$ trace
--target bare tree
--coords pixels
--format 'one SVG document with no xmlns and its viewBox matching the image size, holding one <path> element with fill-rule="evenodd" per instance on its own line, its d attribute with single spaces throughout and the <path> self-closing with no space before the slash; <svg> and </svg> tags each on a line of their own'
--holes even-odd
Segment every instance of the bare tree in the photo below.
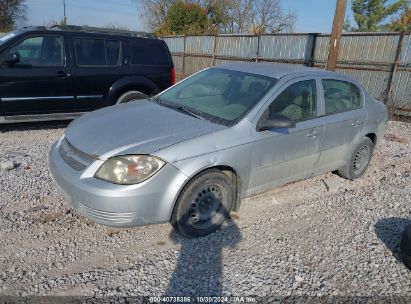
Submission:
<svg viewBox="0 0 411 304">
<path fill-rule="evenodd" d="M 177 0 L 137 0 L 141 5 L 144 12 L 144 15 L 143 15 L 150 30 L 153 31 L 164 23 L 168 10 Z"/>
<path fill-rule="evenodd" d="M 251 27 L 250 31 L 256 34 L 265 33 L 273 33 L 285 31 L 292 31 L 296 20 L 296 14 L 291 12 L 285 13 L 284 12 L 278 0 L 254 0 L 253 3 L 253 7 L 251 17 Z"/>
<path fill-rule="evenodd" d="M 25 0 L 0 0 L 0 31 L 5 32 L 9 31 L 16 27 L 18 24 L 23 23 L 26 19 L 27 7 L 25 4 Z"/>
</svg>

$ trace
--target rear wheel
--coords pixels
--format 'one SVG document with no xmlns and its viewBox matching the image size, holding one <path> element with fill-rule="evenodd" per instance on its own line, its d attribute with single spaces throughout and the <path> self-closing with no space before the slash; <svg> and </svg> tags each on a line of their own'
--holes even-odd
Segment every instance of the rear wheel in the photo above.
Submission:
<svg viewBox="0 0 411 304">
<path fill-rule="evenodd" d="M 118 99 L 116 103 L 119 104 L 127 102 L 134 100 L 144 99 L 148 97 L 147 95 L 138 91 L 128 91 L 124 93 L 118 98 Z"/>
<path fill-rule="evenodd" d="M 233 205 L 234 196 L 234 186 L 230 179 L 222 172 L 213 168 L 202 173 L 189 182 L 182 191 L 178 199 L 172 216 L 171 223 L 175 230 L 182 235 L 189 238 L 208 235 L 218 229 L 223 222 L 227 219 Z"/>
<path fill-rule="evenodd" d="M 362 176 L 366 170 L 371 160 L 372 154 L 374 149 L 374 145 L 372 141 L 367 136 L 361 140 L 355 145 L 349 158 L 346 165 L 338 170 L 338 174 L 346 179 L 353 180 Z"/>
</svg>

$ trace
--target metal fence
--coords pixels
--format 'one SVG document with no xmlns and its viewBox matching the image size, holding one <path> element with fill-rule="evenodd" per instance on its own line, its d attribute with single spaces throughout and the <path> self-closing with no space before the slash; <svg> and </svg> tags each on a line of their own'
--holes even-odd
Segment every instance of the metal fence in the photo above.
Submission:
<svg viewBox="0 0 411 304">
<path fill-rule="evenodd" d="M 330 35 L 324 34 L 311 34 L 289 33 L 291 34 L 249 35 L 188 36 L 163 37 L 171 51 L 178 80 L 207 67 L 230 62 L 271 62 L 310 66 L 324 69 L 327 60 Z M 336 71 L 349 75 L 356 79 L 376 98 L 386 103 L 392 115 L 398 118 L 408 120 L 411 116 L 411 33 L 351 33 L 342 35 Z"/>
</svg>

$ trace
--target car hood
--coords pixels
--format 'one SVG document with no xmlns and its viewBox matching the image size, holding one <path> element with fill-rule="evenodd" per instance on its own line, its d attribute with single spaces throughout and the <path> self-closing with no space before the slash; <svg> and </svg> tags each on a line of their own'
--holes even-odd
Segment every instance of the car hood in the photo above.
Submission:
<svg viewBox="0 0 411 304">
<path fill-rule="evenodd" d="M 149 154 L 180 142 L 227 128 L 226 126 L 215 124 L 208 121 L 199 119 L 160 105 L 150 101 L 144 100 L 104 108 L 85 115 L 72 122 L 66 130 L 65 136 L 72 145 L 79 150 L 90 155 L 104 159 L 115 155 L 126 154 Z"/>
</svg>

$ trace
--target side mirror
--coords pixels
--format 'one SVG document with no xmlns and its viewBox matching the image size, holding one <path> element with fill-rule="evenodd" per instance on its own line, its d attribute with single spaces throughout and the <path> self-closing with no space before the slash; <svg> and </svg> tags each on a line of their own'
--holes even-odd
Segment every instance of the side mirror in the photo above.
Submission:
<svg viewBox="0 0 411 304">
<path fill-rule="evenodd" d="M 295 128 L 296 125 L 294 121 L 287 117 L 283 115 L 279 114 L 271 114 L 269 118 L 260 120 L 258 124 L 257 125 L 257 131 L 259 132 L 272 129 L 275 128 Z"/>
<path fill-rule="evenodd" d="M 20 55 L 17 53 L 10 53 L 6 54 L 3 60 L 4 63 L 7 64 L 12 65 L 17 63 L 20 62 Z"/>
</svg>

